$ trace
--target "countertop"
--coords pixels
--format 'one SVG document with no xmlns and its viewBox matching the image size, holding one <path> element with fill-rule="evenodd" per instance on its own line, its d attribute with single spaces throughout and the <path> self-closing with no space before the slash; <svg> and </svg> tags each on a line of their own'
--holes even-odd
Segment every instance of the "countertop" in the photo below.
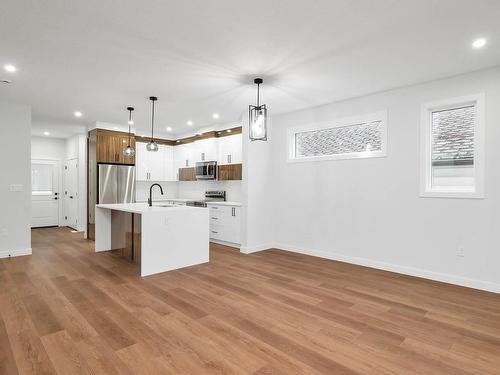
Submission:
<svg viewBox="0 0 500 375">
<path fill-rule="evenodd" d="M 151 207 L 149 207 L 147 203 L 135 203 L 113 204 L 99 204 L 95 207 L 106 209 L 127 212 L 131 213 L 144 214 L 156 212 L 169 212 L 191 210 L 198 210 L 202 207 L 179 206 L 175 206 L 161 207 L 160 205 L 166 202 L 157 202 Z"/>
<path fill-rule="evenodd" d="M 191 199 L 181 198 L 160 198 L 156 199 L 156 197 L 153 201 L 153 205 L 156 202 L 166 202 L 170 201 L 177 202 L 183 202 L 198 201 L 203 199 L 189 198 Z M 209 205 L 214 205 L 233 206 L 242 206 L 242 202 L 230 201 L 216 201 L 214 202 L 206 202 L 208 206 Z M 137 200 L 137 203 L 143 202 L 147 202 L 147 200 Z"/>
</svg>

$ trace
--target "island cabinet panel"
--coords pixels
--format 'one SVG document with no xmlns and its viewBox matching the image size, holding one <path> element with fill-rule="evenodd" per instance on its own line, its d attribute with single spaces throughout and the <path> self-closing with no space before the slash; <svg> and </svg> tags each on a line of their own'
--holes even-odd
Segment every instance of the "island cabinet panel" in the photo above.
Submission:
<svg viewBox="0 0 500 375">
<path fill-rule="evenodd" d="M 219 165 L 218 168 L 218 180 L 242 180 L 242 164 L 228 164 L 224 165 Z"/>
<path fill-rule="evenodd" d="M 135 156 L 126 156 L 123 152 L 128 143 L 128 135 L 125 133 L 98 130 L 96 137 L 96 155 L 97 163 L 127 164 L 131 165 L 135 165 Z M 135 138 L 131 136 L 130 141 L 131 147 L 135 148 Z"/>
<path fill-rule="evenodd" d="M 195 168 L 193 167 L 191 168 L 179 168 L 179 181 L 196 181 L 196 179 Z"/>
</svg>

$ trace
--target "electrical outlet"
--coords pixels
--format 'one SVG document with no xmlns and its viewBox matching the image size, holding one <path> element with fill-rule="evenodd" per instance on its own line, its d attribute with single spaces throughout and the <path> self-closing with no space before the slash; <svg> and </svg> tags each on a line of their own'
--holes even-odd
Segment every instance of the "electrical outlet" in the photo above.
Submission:
<svg viewBox="0 0 500 375">
<path fill-rule="evenodd" d="M 456 255 L 457 259 L 460 259 L 465 257 L 465 248 L 463 246 L 459 246 L 458 248 L 457 246 Z"/>
</svg>

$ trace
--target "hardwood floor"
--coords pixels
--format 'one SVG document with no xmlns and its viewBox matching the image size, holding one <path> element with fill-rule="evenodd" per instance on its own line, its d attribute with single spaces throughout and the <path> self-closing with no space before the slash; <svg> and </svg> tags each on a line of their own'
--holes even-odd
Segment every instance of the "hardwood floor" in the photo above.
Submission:
<svg viewBox="0 0 500 375">
<path fill-rule="evenodd" d="M 33 230 L 33 256 L 0 260 L 0 374 L 349 374 L 500 374 L 500 295 L 494 294 L 277 250 L 244 255 L 223 246 L 211 245 L 211 263 L 144 278 L 138 277 L 136 267 L 109 253 L 93 253 L 93 245 L 65 228 Z"/>
</svg>

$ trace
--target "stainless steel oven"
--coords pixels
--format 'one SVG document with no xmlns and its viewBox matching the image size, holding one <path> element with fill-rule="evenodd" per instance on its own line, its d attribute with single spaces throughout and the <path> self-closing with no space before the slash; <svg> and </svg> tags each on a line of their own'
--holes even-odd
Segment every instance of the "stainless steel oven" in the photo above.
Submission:
<svg viewBox="0 0 500 375">
<path fill-rule="evenodd" d="M 217 162 L 215 161 L 205 161 L 203 162 L 196 162 L 195 167 L 195 172 L 197 181 L 198 180 L 214 180 L 216 179 L 217 169 Z"/>
</svg>

